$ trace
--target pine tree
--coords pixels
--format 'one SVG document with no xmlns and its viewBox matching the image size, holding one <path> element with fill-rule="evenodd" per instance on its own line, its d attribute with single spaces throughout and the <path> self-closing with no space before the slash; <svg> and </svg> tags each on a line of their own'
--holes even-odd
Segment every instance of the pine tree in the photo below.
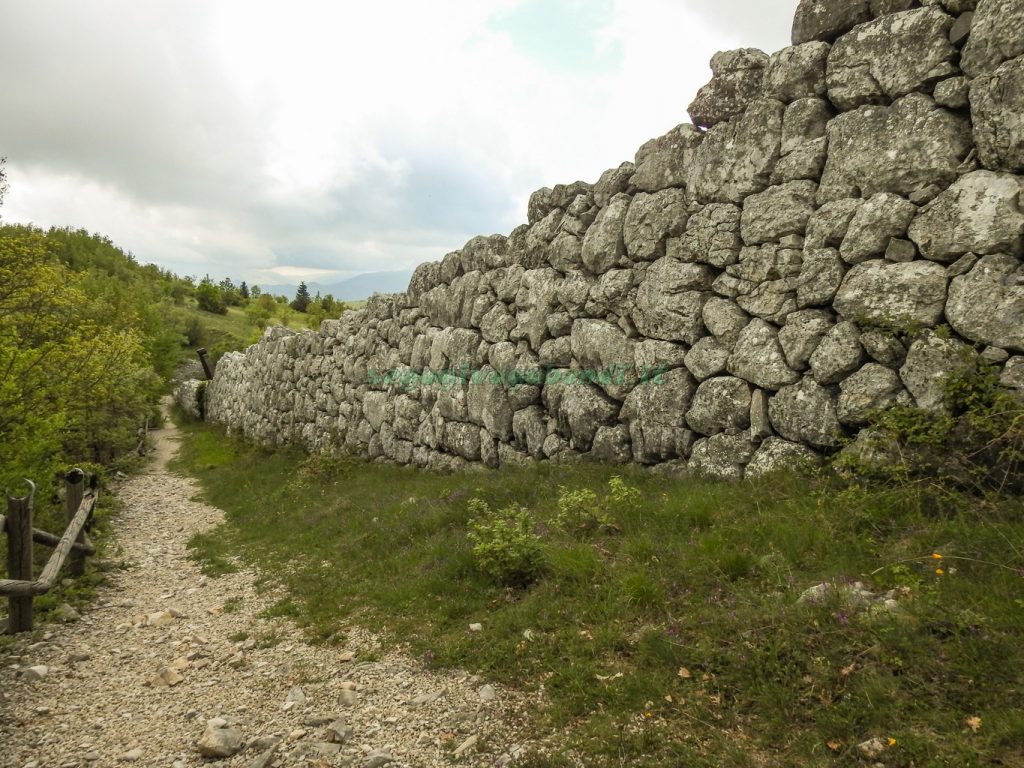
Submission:
<svg viewBox="0 0 1024 768">
<path fill-rule="evenodd" d="M 308 288 L 304 281 L 299 283 L 299 286 L 295 298 L 290 305 L 293 309 L 299 312 L 305 313 L 311 300 Z"/>
<path fill-rule="evenodd" d="M 246 300 L 250 299 L 250 290 L 247 285 L 246 281 L 243 280 L 240 285 L 238 290 L 242 298 Z"/>
</svg>

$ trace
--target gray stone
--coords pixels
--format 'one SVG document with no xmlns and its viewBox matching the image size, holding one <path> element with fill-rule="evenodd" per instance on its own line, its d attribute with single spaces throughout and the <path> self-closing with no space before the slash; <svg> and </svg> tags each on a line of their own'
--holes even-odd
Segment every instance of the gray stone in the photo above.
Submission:
<svg viewBox="0 0 1024 768">
<path fill-rule="evenodd" d="M 899 394 L 904 391 L 902 383 L 895 371 L 877 363 L 869 363 L 840 384 L 841 393 L 838 401 L 837 412 L 840 422 L 847 425 L 858 426 L 867 424 L 871 415 L 896 403 Z"/>
<path fill-rule="evenodd" d="M 795 181 L 779 186 L 771 187 L 764 191 L 747 197 L 744 203 L 741 221 L 741 233 L 744 243 L 749 246 L 777 241 L 789 234 L 804 235 L 808 221 L 815 209 L 814 202 L 818 184 L 810 181 Z"/>
<path fill-rule="evenodd" d="M 963 109 L 969 106 L 970 83 L 969 79 L 961 76 L 948 78 L 938 83 L 935 88 L 934 99 L 938 105 L 952 109 Z"/>
<path fill-rule="evenodd" d="M 852 198 L 843 198 L 825 204 L 814 213 L 808 223 L 805 244 L 806 249 L 819 248 L 838 248 L 846 237 L 853 219 L 857 212 L 864 205 L 864 200 Z"/>
<path fill-rule="evenodd" d="M 827 159 L 828 139 L 820 138 L 802 145 L 780 158 L 773 171 L 770 181 L 771 185 L 780 185 L 795 181 L 809 181 L 818 182 L 823 174 Z"/>
<path fill-rule="evenodd" d="M 602 209 L 597 219 L 587 232 L 582 245 L 582 262 L 589 271 L 595 274 L 601 274 L 616 265 L 622 264 L 626 253 L 624 237 L 624 224 L 631 200 L 628 195 L 621 194 L 613 198 L 608 205 Z"/>
<path fill-rule="evenodd" d="M 631 200 L 624 224 L 624 240 L 627 254 L 632 259 L 638 261 L 651 261 L 664 257 L 667 238 L 680 236 L 685 230 L 688 218 L 685 192 L 681 189 L 667 189 L 653 194 L 639 193 Z"/>
<path fill-rule="evenodd" d="M 783 350 L 787 364 L 796 371 L 802 371 L 807 369 L 811 357 L 824 337 L 834 325 L 831 315 L 827 312 L 820 310 L 806 310 L 793 313 L 787 318 L 787 323 L 779 333 L 779 340 Z"/>
<path fill-rule="evenodd" d="M 810 471 L 821 464 L 820 456 L 805 446 L 776 437 L 768 437 L 760 446 L 745 469 L 745 478 L 752 480 L 758 479 L 778 472 L 799 471 Z"/>
<path fill-rule="evenodd" d="M 797 307 L 801 308 L 830 305 L 840 286 L 846 273 L 844 262 L 835 248 L 806 248 L 803 254 L 802 264 L 796 287 Z"/>
<path fill-rule="evenodd" d="M 395 758 L 388 752 L 381 750 L 376 750 L 367 755 L 361 764 L 362 768 L 380 768 L 395 761 Z"/>
<path fill-rule="evenodd" d="M 912 241 L 900 238 L 892 238 L 886 248 L 885 255 L 885 260 L 898 263 L 904 263 L 912 261 L 917 257 L 918 253 L 917 248 Z"/>
<path fill-rule="evenodd" d="M 1000 384 L 1007 388 L 1018 391 L 1024 391 L 1024 356 L 1014 356 L 1007 361 L 1000 377 Z"/>
<path fill-rule="evenodd" d="M 837 40 L 828 57 L 827 78 L 829 100 L 842 112 L 867 104 L 883 104 L 915 91 L 927 91 L 935 82 L 958 72 L 954 63 L 957 51 L 948 38 L 954 20 L 938 8 L 921 8 L 878 18 L 859 27 Z"/>
<path fill-rule="evenodd" d="M 686 185 L 694 155 L 704 138 L 703 134 L 691 124 L 681 124 L 667 134 L 644 144 L 636 153 L 635 172 L 631 179 L 631 185 L 641 192 L 653 192 L 672 187 L 682 187 Z"/>
<path fill-rule="evenodd" d="M 746 434 L 729 435 L 723 433 L 699 440 L 694 444 L 688 466 L 691 472 L 715 479 L 736 481 L 742 479 L 745 465 L 751 460 L 756 448 Z"/>
<path fill-rule="evenodd" d="M 701 211 L 689 218 L 685 233 L 681 239 L 680 250 L 682 260 L 708 264 L 719 268 L 723 268 L 737 261 L 742 244 L 740 234 L 741 208 L 727 203 L 714 203 L 704 207 Z"/>
<path fill-rule="evenodd" d="M 750 437 L 753 442 L 760 442 L 774 434 L 770 421 L 768 410 L 769 394 L 763 390 L 757 389 L 752 393 L 750 412 Z"/>
<path fill-rule="evenodd" d="M 868 198 L 855 214 L 840 248 L 840 254 L 846 263 L 855 264 L 884 255 L 892 238 L 900 238 L 904 237 L 918 210 L 916 206 L 900 196 L 889 193 L 881 193 Z"/>
<path fill-rule="evenodd" d="M 698 381 L 703 381 L 725 371 L 730 354 L 730 349 L 713 336 L 708 336 L 699 340 L 686 355 L 685 360 L 686 367 Z"/>
<path fill-rule="evenodd" d="M 775 327 L 761 319 L 755 317 L 740 334 L 727 366 L 730 373 L 762 388 L 774 391 L 799 379 L 799 375 L 788 366 Z"/>
<path fill-rule="evenodd" d="M 760 99 L 753 102 L 743 114 L 726 123 L 715 126 L 709 131 L 694 155 L 687 184 L 691 196 L 703 204 L 715 202 L 741 203 L 748 195 L 767 189 L 774 167 L 779 158 L 784 107 L 781 102 L 767 99 Z"/>
<path fill-rule="evenodd" d="M 945 271 L 939 264 L 918 261 L 902 264 L 876 260 L 854 266 L 847 274 L 835 298 L 835 307 L 845 318 L 862 323 L 881 323 L 910 327 L 933 327 L 941 321 L 945 307 L 947 282 Z"/>
<path fill-rule="evenodd" d="M 970 93 L 971 114 L 974 127 L 974 139 L 977 145 L 979 158 L 983 166 L 992 170 L 1019 173 L 1024 172 L 1024 55 L 1003 64 L 990 74 L 981 76 L 972 82 Z"/>
<path fill-rule="evenodd" d="M 742 113 L 751 102 L 759 96 L 764 69 L 768 62 L 768 56 L 758 49 L 740 49 L 716 53 L 711 60 L 712 80 L 700 89 L 695 99 L 688 107 L 688 112 L 694 125 L 709 128 Z"/>
<path fill-rule="evenodd" d="M 959 167 L 973 147 L 969 124 L 964 118 L 936 106 L 929 96 L 913 93 L 899 99 L 890 107 L 863 107 L 841 115 L 830 122 L 828 128 L 830 151 L 818 194 L 820 204 L 847 197 L 868 197 L 883 191 L 909 197 L 915 192 L 931 185 L 947 185 L 957 177 Z"/>
<path fill-rule="evenodd" d="M 961 13 L 956 19 L 950 30 L 949 35 L 950 42 L 958 48 L 962 48 L 969 38 L 973 26 L 974 10 Z"/>
<path fill-rule="evenodd" d="M 974 353 L 967 345 L 956 340 L 943 338 L 934 333 L 927 333 L 912 344 L 907 354 L 906 361 L 900 370 L 900 377 L 919 408 L 935 412 L 942 412 L 947 409 L 946 396 L 946 383 L 950 375 L 963 371 L 973 364 Z"/>
<path fill-rule="evenodd" d="M 1020 206 L 1024 195 L 1024 177 L 981 170 L 964 176 L 933 200 L 913 222 L 910 228 L 910 236 L 926 258 L 948 264 L 967 253 L 982 255 L 1001 253 L 1020 255 L 1024 250 L 1024 212 Z"/>
<path fill-rule="evenodd" d="M 656 370 L 666 371 L 675 368 L 684 367 L 687 353 L 686 346 L 670 342 L 652 339 L 646 339 L 638 342 L 635 348 L 635 364 L 639 375 L 642 376 Z"/>
<path fill-rule="evenodd" d="M 615 195 L 627 192 L 636 169 L 635 163 L 625 162 L 616 168 L 605 171 L 593 188 L 593 193 L 595 204 L 603 209 Z"/>
<path fill-rule="evenodd" d="M 847 321 L 834 325 L 823 338 L 810 358 L 811 373 L 816 382 L 823 385 L 835 384 L 840 382 L 860 367 L 864 357 L 864 351 L 860 341 L 860 333 L 856 325 Z"/>
<path fill-rule="evenodd" d="M 831 106 L 826 100 L 819 98 L 804 98 L 793 102 L 787 107 L 784 113 L 780 147 L 781 154 L 785 156 L 815 141 L 826 137 L 827 124 L 835 116 Z"/>
<path fill-rule="evenodd" d="M 702 313 L 703 320 L 709 332 L 726 347 L 731 350 L 734 346 L 740 334 L 750 321 L 750 317 L 733 301 L 717 297 L 710 297 L 705 304 Z"/>
<path fill-rule="evenodd" d="M 695 264 L 684 264 L 666 257 L 652 264 L 644 274 L 644 279 L 638 290 L 633 320 L 637 329 L 644 336 L 670 341 L 682 341 L 689 344 L 695 343 L 704 333 L 702 309 L 709 297 L 707 291 L 711 287 L 714 277 L 713 272 L 707 266 Z"/>
<path fill-rule="evenodd" d="M 652 463 L 686 457 L 695 436 L 686 428 L 685 415 L 689 409 L 697 384 L 686 369 L 676 369 L 663 374 L 653 380 L 637 385 L 626 399 L 622 411 L 622 418 L 628 422 L 634 458 L 638 463 Z"/>
<path fill-rule="evenodd" d="M 748 383 L 740 379 L 729 376 L 711 378 L 701 383 L 697 389 L 686 417 L 688 425 L 695 431 L 704 435 L 713 435 L 721 432 L 743 430 L 749 428 L 752 391 Z"/>
<path fill-rule="evenodd" d="M 878 330 L 865 330 L 861 336 L 861 342 L 869 356 L 877 362 L 890 368 L 896 369 L 902 366 L 906 357 L 906 349 L 900 341 L 890 333 Z"/>
<path fill-rule="evenodd" d="M 513 432 L 515 444 L 537 460 L 543 458 L 543 446 L 548 436 L 547 423 L 543 410 L 535 405 L 516 412 L 513 417 Z"/>
<path fill-rule="evenodd" d="M 805 44 L 785 48 L 771 56 L 762 81 L 762 96 L 786 103 L 790 103 L 809 97 L 819 97 L 826 93 L 825 69 L 830 47 L 826 42 L 810 42 Z"/>
<path fill-rule="evenodd" d="M 959 334 L 973 341 L 988 344 L 1008 350 L 1024 351 L 1024 264 L 1010 255 L 992 255 L 981 258 L 970 272 L 953 279 L 949 292 L 949 299 L 945 309 L 948 322 Z"/>
<path fill-rule="evenodd" d="M 838 447 L 843 437 L 842 428 L 837 417 L 837 398 L 833 393 L 808 377 L 798 383 L 781 389 L 769 402 L 770 421 L 781 436 L 791 441 L 823 449 Z"/>
<path fill-rule="evenodd" d="M 586 372 L 595 374 L 594 379 L 609 396 L 619 400 L 625 397 L 636 378 L 635 359 L 636 342 L 626 337 L 619 327 L 605 321 L 580 319 L 574 322 L 571 338 L 572 355 Z"/>
<path fill-rule="evenodd" d="M 632 458 L 631 438 L 628 426 L 620 424 L 616 426 L 601 426 L 597 430 L 592 447 L 591 454 L 595 460 L 608 464 L 627 464 Z"/>
<path fill-rule="evenodd" d="M 242 735 L 235 727 L 215 727 L 210 725 L 205 730 L 196 744 L 198 750 L 204 758 L 223 759 L 228 758 L 240 752 L 244 745 Z"/>
<path fill-rule="evenodd" d="M 848 31 L 872 18 L 870 6 L 868 0 L 800 0 L 794 19 L 792 33 L 792 41 L 795 45 L 813 41 L 832 42 Z"/>
<path fill-rule="evenodd" d="M 976 78 L 994 71 L 1004 62 L 1024 54 L 1024 2 L 1020 0 L 983 0 L 979 4 L 972 21 L 970 37 L 962 52 L 961 67 L 968 76 Z"/>
<path fill-rule="evenodd" d="M 557 422 L 560 433 L 569 440 L 570 446 L 576 450 L 585 452 L 590 450 L 599 427 L 613 425 L 620 411 L 619 404 L 609 399 L 596 388 L 582 382 L 566 385 L 557 413 Z"/>
</svg>

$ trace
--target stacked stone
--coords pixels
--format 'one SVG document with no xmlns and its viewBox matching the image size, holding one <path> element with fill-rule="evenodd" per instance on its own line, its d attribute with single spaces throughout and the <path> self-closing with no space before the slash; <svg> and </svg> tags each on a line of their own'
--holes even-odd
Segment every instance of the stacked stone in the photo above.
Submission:
<svg viewBox="0 0 1024 768">
<path fill-rule="evenodd" d="M 794 24 L 793 46 L 770 56 L 751 48 L 716 54 L 712 79 L 689 108 L 693 124 L 681 124 L 596 181 L 540 190 L 529 199 L 528 222 L 508 235 L 473 238 L 463 249 L 417 268 L 406 295 L 382 296 L 315 333 L 274 332 L 246 352 L 225 357 L 207 391 L 207 416 L 263 444 L 298 442 L 313 451 L 344 449 L 423 467 L 459 469 L 478 462 L 492 467 L 534 460 L 674 463 L 721 477 L 753 476 L 790 462 L 815 461 L 857 435 L 873 411 L 898 403 L 941 409 L 943 377 L 980 356 L 1000 368 L 1004 385 L 1024 390 L 1024 0 L 801 0 Z"/>
</svg>

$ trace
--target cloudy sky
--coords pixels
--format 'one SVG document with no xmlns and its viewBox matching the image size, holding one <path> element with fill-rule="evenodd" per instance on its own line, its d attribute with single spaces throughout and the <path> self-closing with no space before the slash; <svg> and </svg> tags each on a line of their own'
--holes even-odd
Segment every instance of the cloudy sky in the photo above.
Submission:
<svg viewBox="0 0 1024 768">
<path fill-rule="evenodd" d="M 155 262 L 181 274 L 227 276 L 253 283 L 330 282 L 363 272 L 407 269 L 459 247 L 473 234 L 507 233 L 525 219 L 527 197 L 535 188 L 581 179 L 594 182 L 603 170 L 631 159 L 638 145 L 686 120 L 686 106 L 710 74 L 707 62 L 716 50 L 753 46 L 771 52 L 787 45 L 795 0 L 376 0 L 288 0 L 4 0 L 0 38 L 0 156 L 7 156 L 10 191 L 0 212 L 4 221 L 82 227 L 107 235 L 143 262 Z"/>
</svg>

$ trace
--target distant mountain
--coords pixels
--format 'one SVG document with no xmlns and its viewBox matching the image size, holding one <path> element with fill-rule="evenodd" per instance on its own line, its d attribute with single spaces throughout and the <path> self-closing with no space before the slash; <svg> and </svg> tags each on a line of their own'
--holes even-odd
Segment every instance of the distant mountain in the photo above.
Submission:
<svg viewBox="0 0 1024 768">
<path fill-rule="evenodd" d="M 338 283 L 325 284 L 314 282 L 306 283 L 311 296 L 331 294 L 336 300 L 347 301 L 357 301 L 365 299 L 375 293 L 400 293 L 406 290 L 412 274 L 411 270 L 359 274 Z M 276 284 L 260 285 L 260 290 L 276 295 L 284 295 L 290 299 L 294 297 L 298 286 L 297 284 Z"/>
</svg>

